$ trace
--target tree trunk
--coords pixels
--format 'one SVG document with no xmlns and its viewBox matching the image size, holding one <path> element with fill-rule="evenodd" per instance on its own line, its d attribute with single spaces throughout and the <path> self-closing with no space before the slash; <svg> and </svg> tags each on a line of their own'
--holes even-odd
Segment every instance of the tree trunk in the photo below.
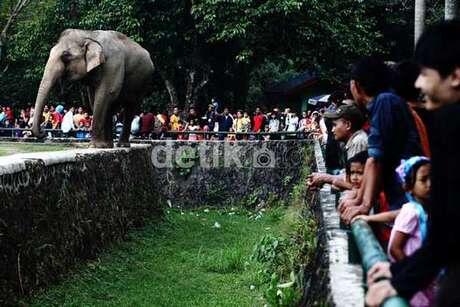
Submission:
<svg viewBox="0 0 460 307">
<path fill-rule="evenodd" d="M 3 29 L 1 30 L 0 35 L 0 61 L 4 56 L 5 52 L 4 51 L 4 46 L 7 39 L 7 35 L 10 28 L 13 26 L 22 10 L 30 3 L 30 0 L 18 0 L 14 7 L 10 10 L 8 19 Z"/>
<path fill-rule="evenodd" d="M 445 0 L 445 20 L 451 20 L 456 18 L 458 10 L 457 0 Z"/>
<path fill-rule="evenodd" d="M 173 83 L 171 80 L 164 78 L 163 78 L 167 90 L 170 97 L 170 102 L 168 106 L 168 109 L 172 110 L 175 107 L 179 105 L 179 101 L 178 97 L 177 92 Z"/>
<path fill-rule="evenodd" d="M 196 71 L 192 67 L 192 69 L 187 70 L 186 77 L 186 91 L 185 102 L 184 111 L 187 112 L 192 104 L 193 104 L 193 100 L 194 88 Z"/>
<path fill-rule="evenodd" d="M 425 17 L 426 10 L 425 9 L 425 0 L 415 0 L 415 6 L 414 27 L 414 46 L 415 46 L 419 38 L 423 32 L 424 31 Z"/>
</svg>

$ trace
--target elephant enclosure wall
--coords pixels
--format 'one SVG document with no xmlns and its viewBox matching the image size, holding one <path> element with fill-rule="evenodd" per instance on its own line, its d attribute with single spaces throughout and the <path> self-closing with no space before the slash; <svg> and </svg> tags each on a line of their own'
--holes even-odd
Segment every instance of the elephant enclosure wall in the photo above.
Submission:
<svg viewBox="0 0 460 307">
<path fill-rule="evenodd" d="M 64 275 L 68 269 L 83 259 L 94 257 L 105 246 L 111 242 L 123 239 L 131 228 L 143 225 L 145 220 L 160 215 L 161 211 L 158 196 L 152 183 L 154 174 L 150 157 L 150 145 L 140 145 L 127 150 L 74 150 L 62 152 L 26 154 L 0 158 L 0 305 L 14 304 L 17 297 L 29 293 L 33 290 L 44 286 Z"/>
<path fill-rule="evenodd" d="M 153 162 L 158 166 L 154 168 L 154 180 L 160 194 L 172 206 L 191 208 L 205 205 L 221 207 L 240 203 L 258 205 L 272 195 L 285 200 L 299 179 L 303 168 L 307 167 L 312 154 L 311 142 L 300 140 L 279 140 L 281 141 L 257 142 L 240 141 L 236 142 L 218 142 L 156 141 L 152 142 L 153 150 Z M 185 163 L 182 168 L 181 161 Z"/>
<path fill-rule="evenodd" d="M 185 207 L 239 205 L 261 206 L 272 196 L 287 200 L 293 188 L 299 181 L 303 169 L 309 167 L 313 156 L 311 142 L 295 140 L 291 141 L 247 142 L 216 142 L 154 141 L 149 144 L 135 145 L 129 149 L 117 149 L 95 150 L 85 149 L 56 152 L 23 154 L 0 158 L 0 305 L 16 304 L 18 298 L 44 287 L 65 275 L 68 270 L 83 260 L 93 258 L 112 242 L 124 239 L 129 230 L 142 225 L 160 215 L 165 205 Z"/>
</svg>

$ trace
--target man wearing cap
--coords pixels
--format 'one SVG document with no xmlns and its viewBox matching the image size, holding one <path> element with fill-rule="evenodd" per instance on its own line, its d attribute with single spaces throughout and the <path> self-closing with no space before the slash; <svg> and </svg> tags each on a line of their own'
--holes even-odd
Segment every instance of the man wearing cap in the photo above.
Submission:
<svg viewBox="0 0 460 307">
<path fill-rule="evenodd" d="M 344 149 L 345 149 L 347 160 L 353 157 L 360 152 L 367 151 L 368 145 L 368 135 L 361 129 L 365 121 L 363 114 L 355 104 L 345 105 L 341 106 L 334 111 L 325 113 L 323 117 L 332 119 L 334 123 L 332 130 L 337 141 L 346 142 Z"/>
<path fill-rule="evenodd" d="M 349 105 L 342 105 L 334 111 L 325 113 L 323 117 L 333 119 L 333 127 L 332 131 L 336 140 L 345 143 L 345 147 L 344 148 L 347 160 L 353 157 L 357 154 L 368 149 L 368 135 L 361 129 L 365 121 L 363 114 L 355 104 L 351 104 Z M 308 177 L 307 183 L 309 186 L 318 187 L 326 183 L 333 184 L 338 187 L 344 189 L 351 189 L 351 184 L 347 183 L 343 175 L 332 175 L 324 173 L 314 173 Z"/>
</svg>

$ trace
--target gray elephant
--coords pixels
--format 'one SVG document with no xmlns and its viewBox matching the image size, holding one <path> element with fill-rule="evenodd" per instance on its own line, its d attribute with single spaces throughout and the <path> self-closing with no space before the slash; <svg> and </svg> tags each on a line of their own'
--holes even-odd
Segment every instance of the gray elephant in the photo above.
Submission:
<svg viewBox="0 0 460 307">
<path fill-rule="evenodd" d="M 149 52 L 123 34 L 115 31 L 88 31 L 73 29 L 67 29 L 61 33 L 58 43 L 52 48 L 45 69 L 36 98 L 32 132 L 36 137 L 43 137 L 44 133 L 40 132 L 40 123 L 45 102 L 51 90 L 58 80 L 65 79 L 72 81 L 81 80 L 87 87 L 89 100 L 93 111 L 92 137 L 90 146 L 104 148 L 113 147 L 112 132 L 112 113 L 122 106 L 124 112 L 123 127 L 118 146 L 129 147 L 130 124 L 138 107 L 144 97 L 152 90 L 152 81 L 154 69 Z"/>
</svg>

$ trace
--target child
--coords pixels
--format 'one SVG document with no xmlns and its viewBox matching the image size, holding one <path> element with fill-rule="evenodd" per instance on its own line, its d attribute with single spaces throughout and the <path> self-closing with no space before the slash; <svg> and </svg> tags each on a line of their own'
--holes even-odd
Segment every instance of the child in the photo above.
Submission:
<svg viewBox="0 0 460 307">
<path fill-rule="evenodd" d="M 192 119 L 187 127 L 187 130 L 190 131 L 196 131 L 200 130 L 200 126 L 198 125 L 196 120 L 194 119 Z M 188 136 L 188 140 L 193 141 L 197 141 L 197 135 L 194 133 L 190 133 Z"/>
<path fill-rule="evenodd" d="M 346 164 L 346 180 L 351 186 L 352 190 L 357 190 L 360 188 L 363 177 L 365 164 L 368 157 L 366 150 L 357 154 L 349 159 Z"/>
<path fill-rule="evenodd" d="M 394 225 L 390 237 L 388 248 L 388 253 L 389 257 L 392 262 L 400 261 L 409 256 L 419 249 L 426 238 L 427 232 L 427 223 L 428 217 L 426 211 L 426 207 L 429 198 L 431 187 L 430 173 L 431 167 L 429 159 L 425 157 L 416 156 L 402 162 L 400 166 L 397 168 L 397 172 L 402 182 L 409 202 L 403 205 L 400 210 L 387 212 L 369 216 L 360 216 L 356 217 L 371 222 L 390 222 L 394 219 Z M 429 287 L 417 293 L 410 302 L 410 306 L 429 306 L 433 303 L 434 293 L 433 284 Z"/>
</svg>

